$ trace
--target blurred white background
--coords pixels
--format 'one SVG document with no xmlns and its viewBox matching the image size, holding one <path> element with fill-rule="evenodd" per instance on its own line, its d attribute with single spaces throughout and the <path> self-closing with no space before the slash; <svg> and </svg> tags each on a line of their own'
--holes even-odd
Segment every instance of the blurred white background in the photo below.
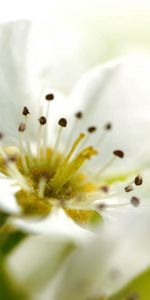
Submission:
<svg viewBox="0 0 150 300">
<path fill-rule="evenodd" d="M 55 42 L 55 48 L 60 52 L 62 47 L 62 56 L 65 51 L 65 56 L 73 63 L 72 56 L 76 59 L 73 67 L 74 71 L 69 83 L 66 83 L 66 90 L 72 86 L 80 76 L 84 72 L 90 68 L 102 62 L 117 56 L 136 52 L 149 54 L 150 50 L 150 0 L 63 0 L 6 0 L 4 1 L 0 0 L 0 22 L 4 22 L 12 20 L 25 19 L 36 20 L 44 22 L 49 22 L 52 30 L 52 43 Z"/>
</svg>

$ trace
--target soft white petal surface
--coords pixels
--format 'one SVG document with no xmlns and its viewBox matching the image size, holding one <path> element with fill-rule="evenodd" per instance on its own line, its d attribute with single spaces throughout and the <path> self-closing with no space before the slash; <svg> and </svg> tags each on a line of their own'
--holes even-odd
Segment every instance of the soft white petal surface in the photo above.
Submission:
<svg viewBox="0 0 150 300">
<path fill-rule="evenodd" d="M 32 219 L 28 220 L 24 219 L 12 219 L 12 223 L 20 228 L 26 232 L 32 233 L 35 234 L 43 234 L 47 235 L 56 234 L 60 234 L 64 236 L 68 237 L 80 243 L 81 242 L 85 242 L 85 240 L 93 236 L 94 234 L 82 228 L 74 223 L 65 213 L 63 209 L 59 208 L 57 209 L 56 209 L 47 217 L 42 218 L 38 219 Z"/>
<path fill-rule="evenodd" d="M 81 249 L 76 251 L 69 260 L 68 265 L 65 266 L 65 272 L 62 272 L 62 277 L 58 276 L 56 283 L 56 291 L 57 297 L 54 299 L 60 299 L 60 294 L 62 300 L 69 300 L 72 294 L 72 300 L 77 300 L 98 297 L 111 294 L 120 288 L 140 272 L 141 272 L 150 265 L 150 239 L 148 238 L 150 233 L 150 216 L 149 212 L 145 211 L 138 214 L 131 212 L 131 214 L 124 214 L 116 223 L 108 222 L 100 230 L 99 234 L 96 239 L 91 240 L 86 246 Z"/>
<path fill-rule="evenodd" d="M 43 102 L 44 96 L 47 92 L 53 92 L 54 86 L 53 81 L 54 75 L 59 80 L 59 71 L 63 72 L 63 79 L 61 75 L 61 85 L 65 77 L 64 72 L 64 66 L 67 61 L 68 56 L 65 52 L 66 47 L 65 44 L 61 44 L 61 48 L 58 48 L 59 35 L 55 36 L 55 30 L 48 24 L 33 23 L 29 21 L 18 21 L 16 22 L 12 22 L 0 25 L 0 100 L 1 106 L 0 127 L 2 132 L 3 130 L 10 143 L 10 136 L 12 140 L 16 136 L 18 125 L 22 118 L 21 114 L 23 106 L 28 106 L 32 116 L 36 116 L 36 120 L 39 116 L 40 112 L 40 102 Z M 59 104 L 57 104 L 57 108 L 63 112 L 63 104 L 61 108 Z M 34 129 L 34 125 L 30 128 Z M 35 122 L 32 118 L 32 123 Z"/>
<path fill-rule="evenodd" d="M 20 212 L 20 208 L 16 201 L 14 194 L 15 193 L 20 189 L 20 187 L 15 185 L 14 181 L 10 179 L 6 176 L 0 173 L 0 210 L 1 210 L 7 213 L 18 213 Z"/>
<path fill-rule="evenodd" d="M 84 108 L 85 114 L 85 127 L 92 125 L 96 125 L 99 129 L 98 133 L 93 135 L 93 142 L 100 136 L 102 127 L 108 122 L 112 122 L 113 126 L 113 130 L 107 133 L 107 135 L 101 147 L 101 163 L 105 160 L 107 161 L 112 157 L 111 155 L 112 151 L 119 148 L 125 151 L 126 156 L 124 160 L 123 166 L 128 167 L 129 162 L 131 167 L 137 158 L 143 155 L 150 145 L 149 133 L 150 131 L 150 118 L 149 114 L 150 108 L 150 88 L 149 84 L 150 72 L 150 56 L 130 56 L 132 57 L 122 58 L 115 62 L 111 62 L 97 67 L 83 77 L 75 88 L 72 97 L 72 101 Z M 122 165 L 120 159 L 118 164 Z"/>
</svg>

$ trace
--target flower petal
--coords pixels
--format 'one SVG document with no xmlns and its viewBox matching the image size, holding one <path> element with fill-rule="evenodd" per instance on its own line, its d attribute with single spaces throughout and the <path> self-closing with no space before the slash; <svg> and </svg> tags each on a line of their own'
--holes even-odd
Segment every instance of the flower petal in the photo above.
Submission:
<svg viewBox="0 0 150 300">
<path fill-rule="evenodd" d="M 19 207 L 15 198 L 14 193 L 18 191 L 20 189 L 17 185 L 13 186 L 14 184 L 13 180 L 10 179 L 6 176 L 0 173 L 0 210 L 1 210 L 7 213 L 19 213 L 20 211 L 20 207 Z"/>
<path fill-rule="evenodd" d="M 52 80 L 58 66 L 63 70 L 64 68 L 61 64 L 63 57 L 61 50 L 56 60 L 56 50 L 58 43 L 59 36 L 55 37 L 55 33 L 50 24 L 45 24 L 33 23 L 29 21 L 18 21 L 16 22 L 12 22 L 0 25 L 0 63 L 1 67 L 0 76 L 0 102 L 1 112 L 0 125 L 1 131 L 12 138 L 15 138 L 17 134 L 17 128 L 22 119 L 22 115 L 21 115 L 23 106 L 27 106 L 32 116 L 38 118 L 40 113 L 40 103 L 42 104 L 44 96 L 46 92 L 52 92 L 54 87 Z M 32 117 L 32 122 L 34 125 L 35 121 Z M 31 126 L 31 130 L 33 130 L 35 126 Z M 59 77 L 58 72 L 56 77 Z M 8 140 L 10 143 L 10 138 Z"/>
<path fill-rule="evenodd" d="M 80 300 L 88 298 L 94 299 L 105 295 L 107 296 L 118 290 L 130 280 L 149 266 L 150 260 L 150 242 L 148 238 L 149 234 L 150 219 L 149 212 L 145 211 L 137 215 L 132 213 L 121 216 L 116 223 L 109 222 L 100 228 L 100 231 L 96 238 L 90 241 L 80 249 L 77 249 L 75 253 L 73 253 L 68 262 L 64 268 L 64 272 L 58 276 L 56 290 L 57 295 L 56 299 L 60 299 L 60 294 L 62 300 L 69 300 L 72 294 L 72 300 Z"/>
<path fill-rule="evenodd" d="M 81 242 L 94 235 L 94 234 L 84 229 L 77 225 L 65 214 L 64 210 L 60 208 L 61 209 L 57 209 L 53 210 L 51 214 L 47 217 L 46 217 L 39 219 L 32 219 L 28 220 L 21 218 L 23 219 L 12 219 L 12 223 L 16 226 L 27 232 L 35 234 L 48 234 L 46 235 L 55 234 L 60 234 L 64 236 L 68 237 L 78 242 Z"/>
<path fill-rule="evenodd" d="M 61 236 L 56 236 L 33 236 L 28 238 L 18 246 L 8 258 L 7 261 L 7 267 L 9 268 L 9 272 L 12 272 L 13 276 L 21 283 L 24 284 L 31 293 L 36 292 L 47 284 L 52 279 L 55 274 L 61 267 L 67 256 L 74 250 L 75 246 L 70 239 L 65 238 Z"/>
<path fill-rule="evenodd" d="M 112 122 L 113 128 L 107 135 L 101 146 L 101 161 L 108 161 L 111 156 L 113 150 L 118 149 L 122 149 L 125 153 L 124 166 L 134 165 L 135 161 L 139 158 L 150 145 L 150 139 L 148 138 L 150 130 L 150 119 L 149 115 L 150 105 L 150 91 L 149 87 L 150 67 L 150 56 L 133 56 L 102 65 L 94 69 L 83 77 L 73 92 L 72 99 L 85 108 L 85 126 L 95 125 L 99 128 L 97 135 L 93 135 L 93 141 L 97 139 L 101 134 L 104 125 L 108 122 Z M 96 158 L 95 161 L 97 163 Z"/>
</svg>

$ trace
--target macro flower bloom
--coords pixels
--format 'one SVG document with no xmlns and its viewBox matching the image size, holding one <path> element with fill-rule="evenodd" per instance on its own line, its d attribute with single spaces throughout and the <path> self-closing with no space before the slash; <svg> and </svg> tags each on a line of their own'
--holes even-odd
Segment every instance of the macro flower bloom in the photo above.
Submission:
<svg viewBox="0 0 150 300">
<path fill-rule="evenodd" d="M 20 22 L 0 26 L 0 62 L 1 66 L 0 81 L 0 105 L 1 109 L 0 128 L 0 196 L 1 226 L 1 233 L 4 237 L 6 231 L 10 239 L 9 231 L 18 228 L 29 233 L 49 234 L 49 242 L 44 243 L 38 260 L 38 249 L 36 253 L 38 266 L 36 270 L 33 259 L 33 268 L 28 278 L 25 271 L 21 272 L 30 282 L 29 290 L 32 290 L 32 283 L 35 279 L 35 287 L 40 286 L 40 282 L 47 282 L 46 276 L 53 278 L 53 274 L 58 270 L 60 265 L 76 245 L 67 242 L 59 237 L 65 235 L 80 241 L 77 245 L 83 249 L 80 257 L 80 249 L 76 253 L 74 259 L 76 266 L 71 262 L 73 269 L 71 276 L 68 290 L 66 290 L 67 283 L 61 285 L 56 289 L 58 293 L 58 299 L 67 299 L 76 287 L 76 280 L 83 289 L 79 289 L 79 294 L 74 294 L 75 299 L 92 298 L 110 294 L 106 284 L 106 288 L 99 289 L 94 287 L 95 276 L 107 272 L 107 263 L 103 266 L 102 262 L 104 257 L 106 262 L 110 254 L 111 264 L 114 258 L 108 250 L 117 242 L 118 234 L 112 245 L 103 238 L 95 244 L 95 251 L 91 251 L 95 241 L 97 232 L 95 226 L 102 218 L 121 219 L 123 214 L 127 210 L 126 220 L 130 213 L 139 216 L 148 199 L 149 177 L 149 140 L 150 122 L 149 118 L 150 94 L 149 86 L 150 68 L 150 57 L 138 57 L 122 58 L 97 67 L 85 74 L 67 97 L 54 84 L 52 71 L 47 48 L 44 53 L 45 45 L 51 45 L 47 35 L 40 35 L 39 40 L 30 23 Z M 91 273 L 86 269 L 84 274 L 84 265 L 90 259 Z M 86 274 L 90 285 L 87 291 L 87 283 L 82 285 Z M 75 270 L 80 264 L 86 252 L 81 269 Z M 102 253 L 102 260 L 99 254 L 99 249 L 103 249 Z M 119 237 L 129 230 L 128 226 Z M 18 268 L 22 264 L 16 259 Z M 109 238 L 114 235 L 110 229 Z M 141 267 L 136 271 L 133 275 L 141 271 Z M 63 275 L 63 283 L 68 276 Z M 52 266 L 48 265 L 51 261 L 55 262 Z M 58 242 L 53 241 L 54 234 Z M 95 259 L 92 266 L 92 254 Z M 40 269 L 42 276 L 37 276 Z M 97 265 L 98 257 L 101 262 Z M 145 266 L 141 260 L 141 265 Z"/>
<path fill-rule="evenodd" d="M 150 71 L 149 58 L 127 59 L 109 63 L 96 68 L 84 76 L 67 99 L 51 87 L 51 80 L 46 57 L 42 54 L 41 61 L 37 61 L 36 76 L 34 68 L 30 67 L 33 51 L 40 42 L 32 43 L 32 34 L 28 42 L 26 35 L 30 27 L 28 23 L 20 22 L 18 29 L 15 23 L 11 32 L 11 25 L 2 25 L 1 32 L 2 43 L 6 46 L 10 55 L 6 56 L 5 47 L 1 47 L 1 62 L 3 69 L 1 76 L 1 129 L 0 140 L 1 144 L 0 151 L 1 156 L 0 163 L 1 176 L 0 181 L 0 190 L 1 194 L 0 205 L 1 210 L 9 214 L 13 223 L 31 232 L 48 233 L 56 227 L 54 220 L 56 215 L 59 220 L 65 219 L 65 226 L 71 235 L 70 225 L 74 230 L 78 230 L 73 221 L 84 226 L 99 221 L 101 215 L 108 215 L 108 210 L 120 208 L 126 208 L 132 206 L 139 206 L 140 200 L 138 196 L 139 188 L 143 182 L 141 171 L 143 167 L 139 158 L 145 150 L 147 141 L 145 137 L 149 129 L 147 114 L 149 106 L 148 95 L 149 89 L 148 76 Z M 22 59 L 18 59 L 19 50 L 23 50 Z M 20 44 L 20 40 L 25 33 L 24 45 Z M 63 229 L 62 222 L 59 222 L 58 231 Z M 39 88 L 43 83 L 45 78 L 45 89 Z M 24 48 L 29 49 L 26 54 Z M 143 147 L 139 147 L 139 140 Z M 140 84 L 143 79 L 142 87 Z M 16 43 L 14 48 L 14 39 Z"/>
</svg>

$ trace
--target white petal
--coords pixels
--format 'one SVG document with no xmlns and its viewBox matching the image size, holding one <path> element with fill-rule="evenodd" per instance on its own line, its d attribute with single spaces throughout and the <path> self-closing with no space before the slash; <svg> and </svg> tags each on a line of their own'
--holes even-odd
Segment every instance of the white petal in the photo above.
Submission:
<svg viewBox="0 0 150 300">
<path fill-rule="evenodd" d="M 17 186 L 13 186 L 14 184 L 13 180 L 10 179 L 6 176 L 2 174 L 0 174 L 0 210 L 5 212 L 8 213 L 18 213 L 20 212 L 20 208 L 16 201 L 14 193 L 15 194 L 20 188 Z"/>
<path fill-rule="evenodd" d="M 108 222 L 101 229 L 97 238 L 92 240 L 84 247 L 76 251 L 70 258 L 68 263 L 64 268 L 65 272 L 58 276 L 56 284 L 56 292 L 57 296 L 56 299 L 60 299 L 60 294 L 62 300 L 69 300 L 70 295 L 72 295 L 72 300 L 91 298 L 96 298 L 104 295 L 108 295 L 119 289 L 135 276 L 149 266 L 150 258 L 150 241 L 148 238 L 150 231 L 150 213 L 145 211 L 137 215 L 133 213 L 124 215 L 124 218 L 121 216 L 117 223 Z"/>
<path fill-rule="evenodd" d="M 95 234 L 91 233 L 85 229 L 82 228 L 74 223 L 65 213 L 63 209 L 56 209 L 47 217 L 46 217 L 39 219 L 32 219 L 28 220 L 24 219 L 12 219 L 12 223 L 14 224 L 25 231 L 36 234 L 45 234 L 49 235 L 54 234 L 59 234 L 63 236 L 69 237 L 74 240 L 78 242 L 81 242 L 94 235 Z"/>
<path fill-rule="evenodd" d="M 57 78 L 59 77 L 59 73 L 55 71 L 61 68 L 64 75 L 64 68 L 61 64 L 63 55 L 61 50 L 57 58 L 56 52 L 59 36 L 56 38 L 54 29 L 50 25 L 46 24 L 33 23 L 29 21 L 18 21 L 16 22 L 12 22 L 0 25 L 0 63 L 1 67 L 0 72 L 0 105 L 1 109 L 0 124 L 1 131 L 2 131 L 8 136 L 15 137 L 17 133 L 17 129 L 23 115 L 21 115 L 23 106 L 27 105 L 31 113 L 33 125 L 36 121 L 33 118 L 34 115 L 37 119 L 40 113 L 40 102 L 42 105 L 44 96 L 46 92 L 52 92 L 53 86 L 52 79 L 55 72 L 57 73 Z M 30 128 L 34 130 L 34 125 Z"/>
<path fill-rule="evenodd" d="M 35 236 L 29 237 L 22 242 L 10 255 L 7 260 L 7 266 L 9 270 L 17 280 L 19 282 L 23 283 L 27 288 L 31 292 L 36 291 L 40 289 L 44 286 L 52 279 L 56 272 L 60 269 L 62 264 L 66 258 L 71 252 L 75 247 L 75 246 L 70 240 L 63 237 L 59 235 L 60 236 Z"/>
<path fill-rule="evenodd" d="M 93 124 L 98 126 L 99 130 L 94 137 L 98 138 L 104 125 L 108 122 L 112 122 L 113 128 L 111 132 L 107 133 L 107 137 L 101 147 L 101 161 L 108 161 L 111 156 L 112 151 L 116 149 L 122 149 L 126 155 L 123 165 L 133 165 L 137 157 L 141 156 L 150 144 L 150 139 L 148 138 L 150 130 L 150 119 L 149 115 L 150 107 L 150 91 L 149 87 L 150 67 L 150 56 L 142 56 L 134 57 L 134 56 L 123 59 L 102 65 L 94 69 L 82 78 L 72 94 L 72 99 L 82 106 L 85 106 L 85 125 L 86 127 Z M 121 165 L 120 159 L 119 164 Z"/>
</svg>

